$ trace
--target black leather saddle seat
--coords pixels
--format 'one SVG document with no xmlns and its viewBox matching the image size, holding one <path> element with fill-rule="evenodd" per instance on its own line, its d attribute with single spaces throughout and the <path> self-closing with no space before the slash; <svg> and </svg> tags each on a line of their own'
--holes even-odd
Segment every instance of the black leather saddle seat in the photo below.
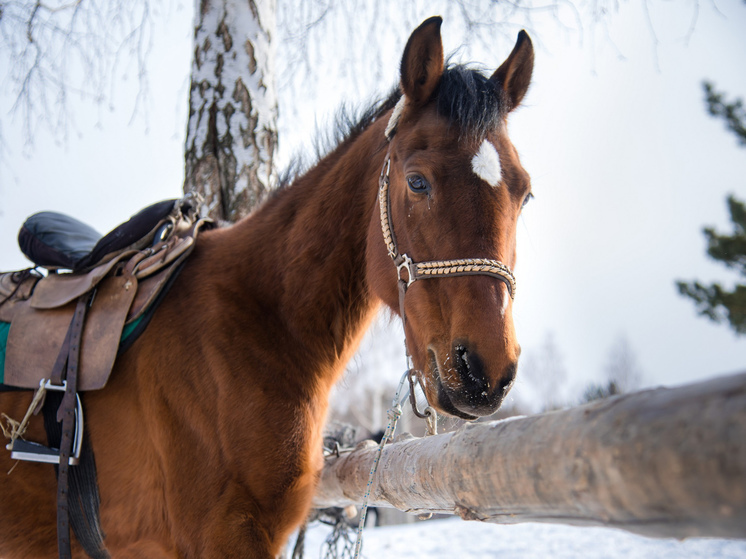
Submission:
<svg viewBox="0 0 746 559">
<path fill-rule="evenodd" d="M 139 250 L 152 243 L 158 234 L 155 230 L 159 223 L 169 216 L 179 200 L 171 199 L 154 204 L 145 208 L 107 234 L 103 236 L 90 226 L 72 217 L 60 213 L 47 211 L 34 214 L 25 221 L 18 234 L 18 240 L 21 251 L 35 264 L 50 269 L 67 269 L 78 272 L 92 268 L 108 255 L 130 248 Z"/>
</svg>

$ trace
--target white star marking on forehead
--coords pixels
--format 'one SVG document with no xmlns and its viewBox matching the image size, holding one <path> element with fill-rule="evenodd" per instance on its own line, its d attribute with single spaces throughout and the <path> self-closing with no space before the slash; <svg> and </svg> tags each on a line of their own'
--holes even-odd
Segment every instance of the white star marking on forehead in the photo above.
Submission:
<svg viewBox="0 0 746 559">
<path fill-rule="evenodd" d="M 493 187 L 497 187 L 501 179 L 501 167 L 499 155 L 493 144 L 485 139 L 482 143 L 478 152 L 472 159 L 472 169 L 475 174 Z"/>
</svg>

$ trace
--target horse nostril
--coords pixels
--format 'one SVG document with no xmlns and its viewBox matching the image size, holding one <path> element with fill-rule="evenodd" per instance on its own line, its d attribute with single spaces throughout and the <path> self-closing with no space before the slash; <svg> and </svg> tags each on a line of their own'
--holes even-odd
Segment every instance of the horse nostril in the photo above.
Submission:
<svg viewBox="0 0 746 559">
<path fill-rule="evenodd" d="M 489 384 L 486 379 L 484 373 L 484 369 L 481 360 L 477 354 L 470 352 L 463 344 L 458 344 L 454 346 L 454 365 L 460 376 L 466 390 L 472 393 L 484 393 L 483 396 L 486 396 L 489 389 Z"/>
<path fill-rule="evenodd" d="M 511 387 L 517 375 L 517 363 L 511 363 L 505 371 L 505 375 L 500 379 L 498 387 L 498 393 L 507 392 Z"/>
<path fill-rule="evenodd" d="M 457 367 L 465 371 L 469 371 L 468 356 L 468 352 L 466 348 L 462 345 L 456 345 L 454 349 L 455 358 Z"/>
</svg>

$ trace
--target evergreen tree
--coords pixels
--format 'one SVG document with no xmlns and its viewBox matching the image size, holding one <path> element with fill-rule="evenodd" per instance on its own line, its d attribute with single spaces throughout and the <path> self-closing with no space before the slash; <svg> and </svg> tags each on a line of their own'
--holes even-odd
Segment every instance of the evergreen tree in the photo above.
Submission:
<svg viewBox="0 0 746 559">
<path fill-rule="evenodd" d="M 677 281 L 677 287 L 681 294 L 694 300 L 699 314 L 707 317 L 716 322 L 727 322 L 738 335 L 746 335 L 746 277 L 746 204 L 730 195 L 727 200 L 731 220 L 733 224 L 733 234 L 719 234 L 712 228 L 705 228 L 703 231 L 708 243 L 707 253 L 714 259 L 735 270 L 743 280 L 736 284 L 733 290 L 729 290 L 718 283 L 704 285 L 697 281 L 689 282 Z M 746 146 L 746 115 L 741 98 L 728 102 L 722 93 L 716 91 L 711 83 L 705 82 L 704 86 L 708 108 L 711 115 L 724 119 L 729 130 L 733 132 L 742 146 Z"/>
<path fill-rule="evenodd" d="M 707 107 L 710 114 L 715 117 L 722 117 L 726 122 L 727 128 L 735 134 L 741 146 L 746 146 L 746 111 L 743 105 L 743 100 L 739 98 L 731 102 L 726 101 L 723 93 L 715 90 L 713 84 L 709 82 L 704 82 L 703 87 L 705 91 Z"/>
</svg>

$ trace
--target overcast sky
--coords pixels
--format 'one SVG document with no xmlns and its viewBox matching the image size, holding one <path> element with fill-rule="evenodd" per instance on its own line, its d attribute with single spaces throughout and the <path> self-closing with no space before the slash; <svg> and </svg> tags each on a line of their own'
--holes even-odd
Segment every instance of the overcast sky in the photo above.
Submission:
<svg viewBox="0 0 746 559">
<path fill-rule="evenodd" d="M 510 117 L 510 134 L 533 181 L 535 199 L 527 207 L 519 226 L 518 296 L 514 308 L 519 340 L 527 355 L 537 351 L 551 334 L 569 375 L 564 397 L 571 400 L 591 380 L 600 380 L 611 347 L 621 336 L 626 337 L 644 372 L 644 385 L 675 384 L 746 370 L 746 339 L 737 339 L 727 328 L 697 317 L 692 304 L 676 294 L 675 279 L 736 280 L 734 275 L 706 258 L 701 228 L 707 224 L 728 230 L 725 196 L 730 192 L 746 199 L 746 153 L 722 124 L 706 114 L 700 81 L 709 79 L 732 96 L 746 96 L 746 6 L 741 0 L 702 2 L 692 32 L 692 2 L 650 2 L 649 18 L 639 1 L 623 5 L 606 32 L 578 34 L 564 31 L 548 20 L 530 29 L 537 48 L 534 82 L 522 108 Z M 149 203 L 180 195 L 183 178 L 183 151 L 191 44 L 191 10 L 174 5 L 155 27 L 150 63 L 150 96 L 145 117 L 140 112 L 132 120 L 134 75 L 114 86 L 113 111 L 89 101 L 75 104 L 75 124 L 64 143 L 40 132 L 27 147 L 19 123 L 2 116 L 6 161 L 0 169 L 0 270 L 17 269 L 28 265 L 16 247 L 15 236 L 25 217 L 40 210 L 59 210 L 83 219 L 104 233 Z M 375 87 L 353 83 L 348 79 L 326 80 L 322 92 L 281 93 L 281 160 L 302 146 L 311 151 L 314 123 L 325 123 L 340 100 L 360 102 L 387 91 L 395 81 L 399 55 L 408 36 L 404 33 L 388 42 L 392 60 Z M 501 40 L 487 52 L 477 44 L 458 51 L 462 59 L 480 61 L 491 71 L 504 60 L 512 46 Z M 463 36 L 445 20 L 442 31 L 447 52 L 461 48 Z M 5 113 L 13 102 L 6 89 L 0 107 Z M 422 20 L 439 11 L 431 7 L 412 17 Z M 531 392 L 519 375 L 518 394 Z M 399 343 L 395 336 L 383 335 L 380 343 Z M 382 354 L 397 355 L 385 347 Z"/>
</svg>

